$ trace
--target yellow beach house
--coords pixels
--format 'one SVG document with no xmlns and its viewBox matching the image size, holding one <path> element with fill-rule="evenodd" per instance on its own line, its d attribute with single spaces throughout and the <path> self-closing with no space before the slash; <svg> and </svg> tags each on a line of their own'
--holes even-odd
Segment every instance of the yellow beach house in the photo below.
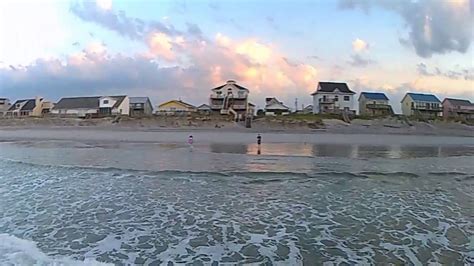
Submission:
<svg viewBox="0 0 474 266">
<path fill-rule="evenodd" d="M 157 114 L 177 114 L 194 112 L 198 111 L 196 107 L 188 103 L 184 102 L 180 100 L 173 100 L 160 104 L 157 108 Z"/>
</svg>

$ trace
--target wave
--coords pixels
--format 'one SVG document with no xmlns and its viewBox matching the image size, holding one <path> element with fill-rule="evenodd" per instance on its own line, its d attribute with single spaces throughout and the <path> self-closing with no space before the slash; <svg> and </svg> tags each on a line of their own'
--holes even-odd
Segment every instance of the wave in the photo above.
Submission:
<svg viewBox="0 0 474 266">
<path fill-rule="evenodd" d="M 91 170 L 109 172 L 114 176 L 119 176 L 128 175 L 151 177 L 155 176 L 166 177 L 193 176 L 198 177 L 202 176 L 205 177 L 210 176 L 227 178 L 242 177 L 251 179 L 243 182 L 254 183 L 261 183 L 294 180 L 311 179 L 315 178 L 326 179 L 333 177 L 338 178 L 354 178 L 367 179 L 379 176 L 385 177 L 404 178 L 418 178 L 421 176 L 415 173 L 399 171 L 393 172 L 371 171 L 350 172 L 346 171 L 323 171 L 319 172 L 311 171 L 297 171 L 293 172 L 289 171 L 237 171 L 233 170 L 197 171 L 173 169 L 171 170 L 145 170 L 126 168 L 94 166 L 62 165 L 44 164 L 22 161 L 4 158 L 0 158 L 0 163 L 1 161 L 25 165 L 36 166 L 48 168 L 60 168 L 76 170 Z M 459 176 L 466 176 L 466 173 L 458 172 L 430 172 L 431 175 L 446 176 L 454 175 Z"/>
<path fill-rule="evenodd" d="M 49 256 L 42 252 L 33 241 L 23 239 L 7 234 L 0 234 L 0 265 L 37 265 L 54 266 L 58 265 L 81 266 L 85 265 L 92 266 L 107 266 L 113 264 L 102 263 L 90 258 L 86 259 L 83 261 L 76 260 L 66 257 L 55 257 Z"/>
<path fill-rule="evenodd" d="M 447 172 L 429 172 L 430 175 L 441 176 L 464 176 L 468 174 L 461 172 L 449 171 Z"/>
</svg>

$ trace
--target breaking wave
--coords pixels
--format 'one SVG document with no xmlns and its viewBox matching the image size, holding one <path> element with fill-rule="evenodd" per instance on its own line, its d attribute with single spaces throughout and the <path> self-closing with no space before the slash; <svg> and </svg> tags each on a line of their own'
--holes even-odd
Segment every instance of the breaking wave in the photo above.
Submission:
<svg viewBox="0 0 474 266">
<path fill-rule="evenodd" d="M 15 237 L 15 236 L 7 234 L 0 234 L 0 265 L 32 265 L 57 266 L 61 265 L 76 266 L 88 265 L 89 266 L 100 266 L 113 265 L 99 262 L 93 259 L 86 259 L 83 261 L 76 260 L 66 257 L 51 257 L 42 252 L 37 246 L 35 242 Z"/>
</svg>

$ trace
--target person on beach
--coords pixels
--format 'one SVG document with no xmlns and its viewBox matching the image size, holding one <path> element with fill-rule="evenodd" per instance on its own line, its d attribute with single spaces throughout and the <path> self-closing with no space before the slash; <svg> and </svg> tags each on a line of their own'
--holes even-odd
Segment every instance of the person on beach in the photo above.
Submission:
<svg viewBox="0 0 474 266">
<path fill-rule="evenodd" d="M 188 139 L 188 144 L 190 148 L 190 151 L 193 151 L 193 144 L 194 142 L 193 137 L 191 134 Z"/>
<path fill-rule="evenodd" d="M 257 154 L 261 154 L 261 142 L 262 138 L 260 134 L 258 134 L 257 137 L 257 141 L 258 149 Z"/>
</svg>

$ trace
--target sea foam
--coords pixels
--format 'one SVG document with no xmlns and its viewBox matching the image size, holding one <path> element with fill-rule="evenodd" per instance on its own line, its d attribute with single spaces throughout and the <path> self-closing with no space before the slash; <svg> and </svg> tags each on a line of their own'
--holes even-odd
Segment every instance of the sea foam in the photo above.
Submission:
<svg viewBox="0 0 474 266">
<path fill-rule="evenodd" d="M 0 234 L 0 265 L 39 265 L 58 266 L 62 265 L 75 266 L 80 266 L 84 265 L 93 266 L 99 266 L 112 265 L 110 264 L 98 262 L 92 259 L 86 259 L 83 261 L 76 260 L 65 257 L 51 257 L 42 252 L 37 246 L 35 242 L 15 237 L 15 236 L 7 234 Z"/>
</svg>

